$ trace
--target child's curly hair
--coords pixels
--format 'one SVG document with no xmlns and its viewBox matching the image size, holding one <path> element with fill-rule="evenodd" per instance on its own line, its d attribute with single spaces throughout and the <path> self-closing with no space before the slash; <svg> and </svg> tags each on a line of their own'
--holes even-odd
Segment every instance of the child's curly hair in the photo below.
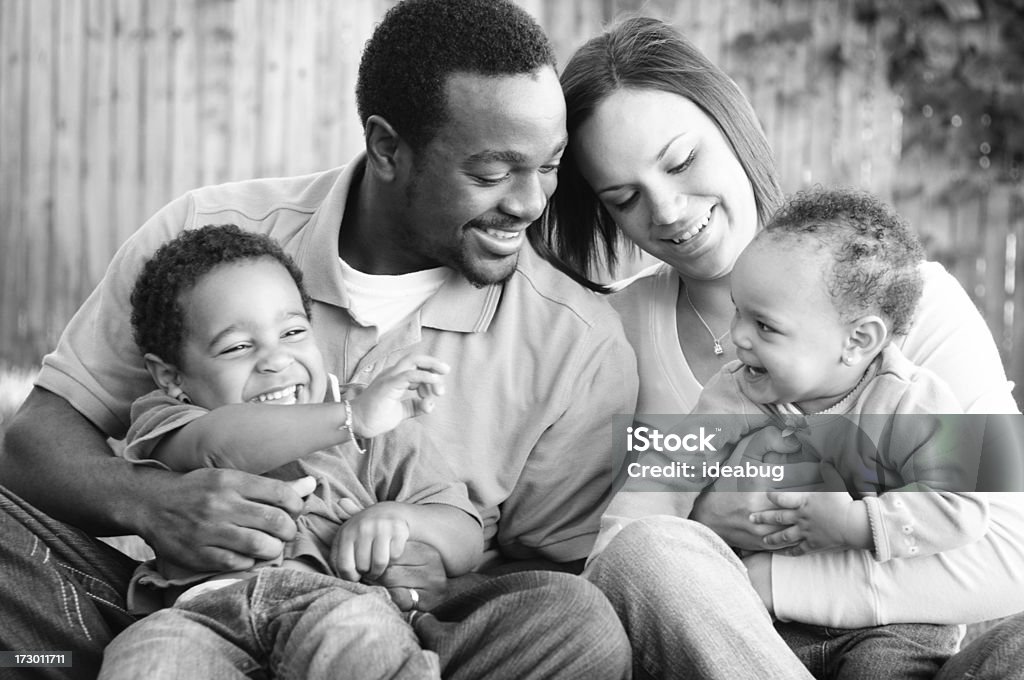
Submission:
<svg viewBox="0 0 1024 680">
<path fill-rule="evenodd" d="M 924 249 L 908 224 L 888 206 L 868 193 L 854 190 L 817 188 L 796 193 L 773 217 L 765 229 L 765 236 L 774 239 L 811 237 L 831 254 L 834 263 L 825 278 L 828 290 L 844 322 L 867 313 L 877 313 L 888 321 L 892 335 L 905 335 L 909 330 L 924 285 L 918 266 L 924 259 Z"/>
<path fill-rule="evenodd" d="M 211 225 L 185 231 L 160 247 L 144 265 L 131 294 L 131 318 L 134 340 L 143 353 L 153 353 L 172 365 L 180 366 L 180 349 L 185 336 L 185 315 L 180 303 L 182 294 L 194 287 L 199 279 L 220 265 L 250 259 L 271 258 L 281 263 L 287 270 L 298 288 L 306 315 L 311 316 L 312 302 L 302 283 L 302 273 L 294 262 L 270 236 L 243 231 L 235 225 L 218 225 Z"/>
</svg>

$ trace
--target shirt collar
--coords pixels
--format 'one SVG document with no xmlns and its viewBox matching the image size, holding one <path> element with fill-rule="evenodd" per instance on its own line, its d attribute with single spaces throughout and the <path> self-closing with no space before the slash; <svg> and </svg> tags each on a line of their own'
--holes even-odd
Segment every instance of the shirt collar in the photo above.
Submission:
<svg viewBox="0 0 1024 680">
<path fill-rule="evenodd" d="M 304 274 L 306 287 L 311 296 L 318 301 L 346 309 L 350 307 L 350 298 L 344 284 L 338 254 L 339 235 L 348 195 L 354 181 L 361 177 L 365 167 L 365 153 L 360 153 L 353 161 L 340 170 L 334 184 L 311 219 L 311 232 L 305 246 L 295 257 Z M 444 331 L 474 333 L 487 331 L 497 310 L 504 290 L 512 281 L 478 288 L 457 272 L 452 272 L 448 279 L 420 310 L 420 325 Z M 522 247 L 514 278 L 535 268 L 538 256 L 527 241 Z"/>
</svg>

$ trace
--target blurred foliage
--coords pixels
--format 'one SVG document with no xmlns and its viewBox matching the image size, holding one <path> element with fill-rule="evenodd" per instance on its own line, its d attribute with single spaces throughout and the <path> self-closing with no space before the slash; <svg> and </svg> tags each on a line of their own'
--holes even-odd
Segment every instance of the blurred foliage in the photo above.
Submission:
<svg viewBox="0 0 1024 680">
<path fill-rule="evenodd" d="M 858 4 L 857 18 L 861 23 L 884 23 L 889 57 L 889 82 L 903 100 L 903 152 L 919 151 L 929 156 L 946 157 L 954 166 L 980 168 L 989 181 L 1019 182 L 1024 168 L 1024 0 L 909 0 L 864 0 Z"/>
</svg>

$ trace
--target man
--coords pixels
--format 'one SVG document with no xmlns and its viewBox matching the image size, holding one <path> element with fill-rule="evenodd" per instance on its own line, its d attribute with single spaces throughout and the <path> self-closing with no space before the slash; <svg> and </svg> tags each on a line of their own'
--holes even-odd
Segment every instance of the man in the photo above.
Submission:
<svg viewBox="0 0 1024 680">
<path fill-rule="evenodd" d="M 473 574 L 457 584 L 446 579 L 438 557 L 424 546 L 410 551 L 380 579 L 403 609 L 431 610 L 413 619 L 424 646 L 439 652 L 445 677 L 621 677 L 629 667 L 628 643 L 606 600 L 588 583 L 572 575 L 523 570 L 524 563 L 574 571 L 590 551 L 611 479 L 611 414 L 633 412 L 637 382 L 634 356 L 610 307 L 557 272 L 526 244 L 525 229 L 540 217 L 556 183 L 557 164 L 566 142 L 565 112 L 550 46 L 536 22 L 512 3 L 481 0 L 408 0 L 389 11 L 365 49 L 356 89 L 367 150 L 346 167 L 305 177 L 247 182 L 195 190 L 158 211 L 117 253 L 104 279 L 69 325 L 7 435 L 0 479 L 14 494 L 0 494 L 0 561 L 11 566 L 0 592 L 3 649 L 73 649 L 76 678 L 95 671 L 103 645 L 132 619 L 123 611 L 124 585 L 135 564 L 36 509 L 95 534 L 139 534 L 161 555 L 190 569 L 233 570 L 276 555 L 293 534 L 301 500 L 286 484 L 227 470 L 204 470 L 182 475 L 129 464 L 111 455 L 104 438 L 124 434 L 131 400 L 153 388 L 128 330 L 128 291 L 147 256 L 183 228 L 228 222 L 275 237 L 302 268 L 315 303 L 313 321 L 330 369 L 349 382 L 364 384 L 411 350 L 431 354 L 453 366 L 446 395 L 422 422 L 465 483 L 485 520 L 490 576 Z"/>
</svg>

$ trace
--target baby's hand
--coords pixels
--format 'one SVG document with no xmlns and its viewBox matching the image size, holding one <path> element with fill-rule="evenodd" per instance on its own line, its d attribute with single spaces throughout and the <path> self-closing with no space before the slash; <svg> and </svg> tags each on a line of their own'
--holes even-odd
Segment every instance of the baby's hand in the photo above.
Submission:
<svg viewBox="0 0 1024 680">
<path fill-rule="evenodd" d="M 784 530 L 765 536 L 762 541 L 769 550 L 777 546 L 792 545 L 778 552 L 793 556 L 823 551 L 870 548 L 870 531 L 863 502 L 854 500 L 847 492 L 769 492 L 767 497 L 780 508 L 750 514 L 750 520 L 756 524 L 769 524 L 790 525 Z"/>
<path fill-rule="evenodd" d="M 406 357 L 385 370 L 355 397 L 351 401 L 353 416 L 353 430 L 359 436 L 369 438 L 390 431 L 405 419 L 430 412 L 434 407 L 436 398 L 444 394 L 443 376 L 451 370 L 447 364 L 430 356 L 419 355 Z"/>
<path fill-rule="evenodd" d="M 403 503 L 384 502 L 372 506 L 358 513 L 344 523 L 334 539 L 331 552 L 331 565 L 340 577 L 355 582 L 365 579 L 371 581 L 379 579 L 392 561 L 402 555 L 410 532 L 408 523 L 403 514 Z"/>
</svg>

